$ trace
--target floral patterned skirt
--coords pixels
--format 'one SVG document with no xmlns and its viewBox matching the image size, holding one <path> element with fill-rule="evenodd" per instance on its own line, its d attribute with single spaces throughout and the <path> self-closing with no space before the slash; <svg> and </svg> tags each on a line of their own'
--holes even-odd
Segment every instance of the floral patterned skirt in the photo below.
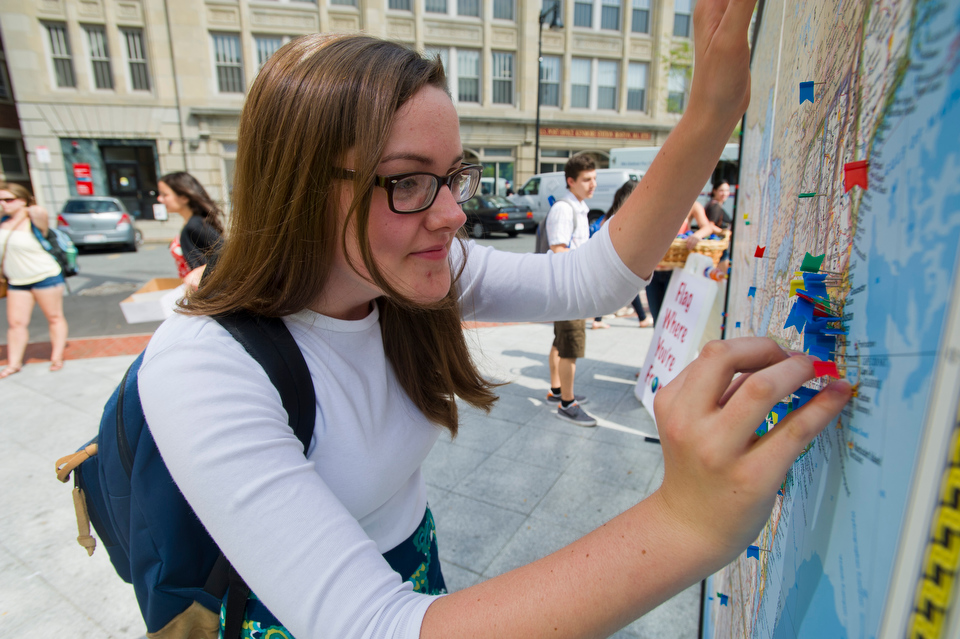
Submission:
<svg viewBox="0 0 960 639">
<path fill-rule="evenodd" d="M 415 532 L 403 542 L 383 555 L 389 564 L 404 580 L 412 582 L 414 591 L 423 594 L 434 595 L 447 594 L 439 560 L 434 519 L 428 506 L 420 524 Z M 286 629 L 257 597 L 252 591 L 247 600 L 241 635 L 241 639 L 293 639 L 293 635 Z M 223 638 L 227 596 L 225 596 L 221 605 L 220 620 L 220 637 Z"/>
</svg>

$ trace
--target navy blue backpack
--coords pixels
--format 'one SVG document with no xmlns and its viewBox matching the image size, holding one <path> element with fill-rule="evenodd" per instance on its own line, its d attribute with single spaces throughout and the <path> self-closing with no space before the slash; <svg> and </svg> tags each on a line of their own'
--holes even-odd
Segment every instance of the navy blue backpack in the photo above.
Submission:
<svg viewBox="0 0 960 639">
<path fill-rule="evenodd" d="M 144 417 L 139 396 L 137 374 L 144 356 L 140 353 L 105 406 L 97 436 L 76 453 L 56 461 L 58 478 L 65 483 L 74 470 L 74 499 L 80 530 L 78 541 L 92 556 L 96 543 L 88 531 L 91 522 L 118 575 L 133 586 L 149 634 L 167 628 L 168 636 L 217 637 L 221 602 L 229 586 L 224 638 L 232 639 L 239 636 L 249 590 L 229 564 L 174 483 L 162 459 Z M 291 426 L 307 452 L 313 432 L 315 420 L 315 396 L 310 374 L 298 346 L 281 319 L 243 314 L 233 314 L 216 318 L 263 368 L 280 395 Z"/>
</svg>

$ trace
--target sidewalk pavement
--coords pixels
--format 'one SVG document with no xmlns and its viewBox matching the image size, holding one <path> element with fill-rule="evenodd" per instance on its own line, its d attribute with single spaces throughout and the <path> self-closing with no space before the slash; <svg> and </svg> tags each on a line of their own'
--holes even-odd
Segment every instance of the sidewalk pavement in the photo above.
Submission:
<svg viewBox="0 0 960 639">
<path fill-rule="evenodd" d="M 544 401 L 549 385 L 547 354 L 553 337 L 551 324 L 488 325 L 466 333 L 472 348 L 487 376 L 511 383 L 499 389 L 501 398 L 489 416 L 463 406 L 459 436 L 453 441 L 443 436 L 424 463 L 428 496 L 437 524 L 440 555 L 448 588 L 457 590 L 535 560 L 577 539 L 653 492 L 662 480 L 663 462 L 659 445 L 646 441 L 641 431 L 655 432 L 653 422 L 633 394 L 636 373 L 649 345 L 653 329 L 638 329 L 636 316 L 608 320 L 612 328 L 588 331 L 587 357 L 577 362 L 577 392 L 590 397 L 585 409 L 600 420 L 597 428 L 582 428 L 555 418 L 555 406 Z M 103 406 L 143 343 L 130 339 L 112 351 L 125 350 L 127 354 L 71 360 L 61 372 L 49 373 L 46 363 L 27 364 L 21 372 L 0 382 L 2 421 L 0 448 L 6 452 L 0 479 L 5 488 L 0 501 L 0 636 L 141 639 L 145 632 L 132 589 L 116 575 L 103 548 L 90 557 L 78 545 L 70 487 L 55 480 L 54 460 L 76 449 L 94 435 Z M 620 638 L 694 639 L 698 632 L 700 585 L 695 585 L 613 636 Z M 110 352 L 106 341 L 91 354 Z"/>
</svg>

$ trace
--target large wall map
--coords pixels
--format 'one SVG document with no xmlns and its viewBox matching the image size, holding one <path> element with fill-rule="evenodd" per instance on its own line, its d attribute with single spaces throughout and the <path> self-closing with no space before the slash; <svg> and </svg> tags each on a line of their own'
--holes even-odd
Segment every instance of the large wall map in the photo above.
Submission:
<svg viewBox="0 0 960 639">
<path fill-rule="evenodd" d="M 940 360 L 946 355 L 945 328 L 954 294 L 960 239 L 960 0 L 769 0 L 762 2 L 752 60 L 752 99 L 745 120 L 727 331 L 728 336 L 765 335 L 792 349 L 809 351 L 836 363 L 839 374 L 856 383 L 857 397 L 796 462 L 782 486 L 772 516 L 755 544 L 734 563 L 708 580 L 703 635 L 711 638 L 876 637 L 884 621 L 897 557 Z M 761 428 L 775 427 L 775 412 Z"/>
</svg>

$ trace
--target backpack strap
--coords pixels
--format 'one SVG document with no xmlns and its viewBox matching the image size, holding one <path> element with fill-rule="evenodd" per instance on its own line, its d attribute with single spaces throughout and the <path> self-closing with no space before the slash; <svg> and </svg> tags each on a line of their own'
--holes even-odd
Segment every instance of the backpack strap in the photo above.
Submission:
<svg viewBox="0 0 960 639">
<path fill-rule="evenodd" d="M 283 405 L 288 414 L 289 422 L 306 454 L 313 434 L 316 416 L 316 400 L 311 376 L 298 345 L 281 319 L 256 315 L 244 311 L 213 317 L 217 322 L 233 336 L 262 367 L 279 393 Z"/>
<path fill-rule="evenodd" d="M 256 315 L 246 312 L 237 312 L 213 317 L 217 322 L 234 337 L 262 367 L 279 393 L 283 405 L 288 414 L 289 423 L 301 444 L 306 456 L 313 434 L 316 417 L 316 398 L 311 376 L 301 351 L 282 319 Z M 224 639 L 239 639 L 250 589 L 221 552 L 203 589 L 220 598 L 227 592 L 226 609 L 224 613 Z"/>
</svg>

